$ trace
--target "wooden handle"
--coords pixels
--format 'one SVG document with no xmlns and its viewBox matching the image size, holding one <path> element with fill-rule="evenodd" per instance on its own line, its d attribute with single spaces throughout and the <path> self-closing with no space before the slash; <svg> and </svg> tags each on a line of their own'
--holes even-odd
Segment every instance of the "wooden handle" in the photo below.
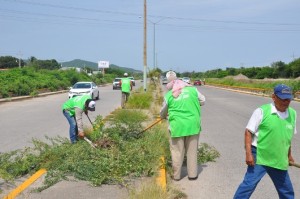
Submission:
<svg viewBox="0 0 300 199">
<path fill-rule="evenodd" d="M 84 137 L 84 140 L 88 142 L 93 148 L 97 148 L 96 147 L 87 137 Z"/>
<path fill-rule="evenodd" d="M 139 133 L 142 133 L 152 127 L 156 124 L 162 121 L 164 119 L 160 118 L 159 119 L 150 125 Z"/>
<path fill-rule="evenodd" d="M 289 162 L 290 165 L 295 167 L 300 168 L 300 164 L 298 164 L 294 162 Z"/>
</svg>

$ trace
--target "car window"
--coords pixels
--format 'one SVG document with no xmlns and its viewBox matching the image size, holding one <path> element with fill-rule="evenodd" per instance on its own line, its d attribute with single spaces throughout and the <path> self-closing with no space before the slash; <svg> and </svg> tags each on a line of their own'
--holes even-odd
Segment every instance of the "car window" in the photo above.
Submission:
<svg viewBox="0 0 300 199">
<path fill-rule="evenodd" d="M 91 84 L 89 83 L 80 83 L 76 84 L 72 87 L 75 88 L 79 88 L 77 89 L 82 88 L 91 88 Z"/>
</svg>

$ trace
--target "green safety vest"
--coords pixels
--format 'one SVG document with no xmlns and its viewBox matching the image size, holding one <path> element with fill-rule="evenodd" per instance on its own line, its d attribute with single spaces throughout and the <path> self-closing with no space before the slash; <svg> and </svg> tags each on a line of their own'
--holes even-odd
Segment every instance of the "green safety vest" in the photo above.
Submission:
<svg viewBox="0 0 300 199">
<path fill-rule="evenodd" d="M 85 102 L 89 99 L 91 99 L 91 96 L 89 95 L 81 95 L 83 96 L 78 96 L 71 98 L 64 103 L 62 107 L 62 110 L 67 110 L 69 112 L 70 116 L 74 116 L 75 114 L 75 107 L 79 108 L 83 110 L 85 110 Z"/>
<path fill-rule="evenodd" d="M 194 87 L 184 87 L 180 95 L 175 99 L 172 94 L 172 90 L 168 91 L 164 98 L 167 103 L 168 107 L 168 116 L 170 127 L 171 137 L 180 137 L 194 135 L 200 133 L 201 129 L 201 113 L 200 102 L 199 102 L 197 89 Z"/>
<path fill-rule="evenodd" d="M 289 107 L 288 110 L 289 115 L 287 119 L 282 119 L 276 114 L 271 114 L 271 104 L 267 104 L 262 106 L 261 107 L 263 114 L 262 121 L 258 128 L 257 153 L 257 159 L 256 164 L 263 165 L 282 170 L 288 170 L 288 152 L 291 145 L 291 141 L 294 134 L 295 125 L 296 111 Z"/>
<path fill-rule="evenodd" d="M 128 78 L 122 78 L 121 81 L 122 85 L 121 83 L 121 91 L 124 92 L 129 93 L 131 89 L 131 80 Z"/>
</svg>

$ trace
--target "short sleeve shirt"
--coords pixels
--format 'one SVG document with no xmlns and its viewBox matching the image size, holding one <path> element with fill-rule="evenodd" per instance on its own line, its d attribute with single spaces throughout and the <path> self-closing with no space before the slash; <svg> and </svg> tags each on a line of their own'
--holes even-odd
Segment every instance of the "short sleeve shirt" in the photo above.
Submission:
<svg viewBox="0 0 300 199">
<path fill-rule="evenodd" d="M 258 130 L 258 128 L 261 122 L 263 117 L 263 113 L 261 108 L 257 108 L 253 113 L 246 127 L 246 129 L 247 129 L 253 134 L 252 139 L 252 146 L 257 146 Z M 284 112 L 281 112 L 277 110 L 274 104 L 275 103 L 271 103 L 271 113 L 276 113 L 280 118 L 285 119 L 289 116 L 288 109 Z M 295 125 L 294 134 L 298 133 L 297 132 L 296 127 Z"/>
</svg>

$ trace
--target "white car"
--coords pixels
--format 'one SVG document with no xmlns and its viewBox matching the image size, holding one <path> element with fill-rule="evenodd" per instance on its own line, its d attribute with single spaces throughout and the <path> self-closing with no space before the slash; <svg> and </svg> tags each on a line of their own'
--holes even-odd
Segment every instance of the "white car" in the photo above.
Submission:
<svg viewBox="0 0 300 199">
<path fill-rule="evenodd" d="M 189 84 L 191 83 L 190 80 L 190 78 L 188 77 L 183 77 L 182 80 L 183 81 Z"/>
<path fill-rule="evenodd" d="M 131 81 L 133 86 L 135 86 L 135 82 L 134 77 L 128 77 Z"/>
<path fill-rule="evenodd" d="M 92 99 L 94 99 L 98 100 L 99 98 L 99 90 L 97 86 L 94 82 L 77 82 L 70 88 L 69 93 L 69 98 L 71 98 L 77 96 L 86 95 L 86 94 L 90 95 Z"/>
<path fill-rule="evenodd" d="M 118 89 L 122 88 L 121 87 L 120 84 L 121 78 L 115 78 L 113 82 L 113 90 Z"/>
</svg>

